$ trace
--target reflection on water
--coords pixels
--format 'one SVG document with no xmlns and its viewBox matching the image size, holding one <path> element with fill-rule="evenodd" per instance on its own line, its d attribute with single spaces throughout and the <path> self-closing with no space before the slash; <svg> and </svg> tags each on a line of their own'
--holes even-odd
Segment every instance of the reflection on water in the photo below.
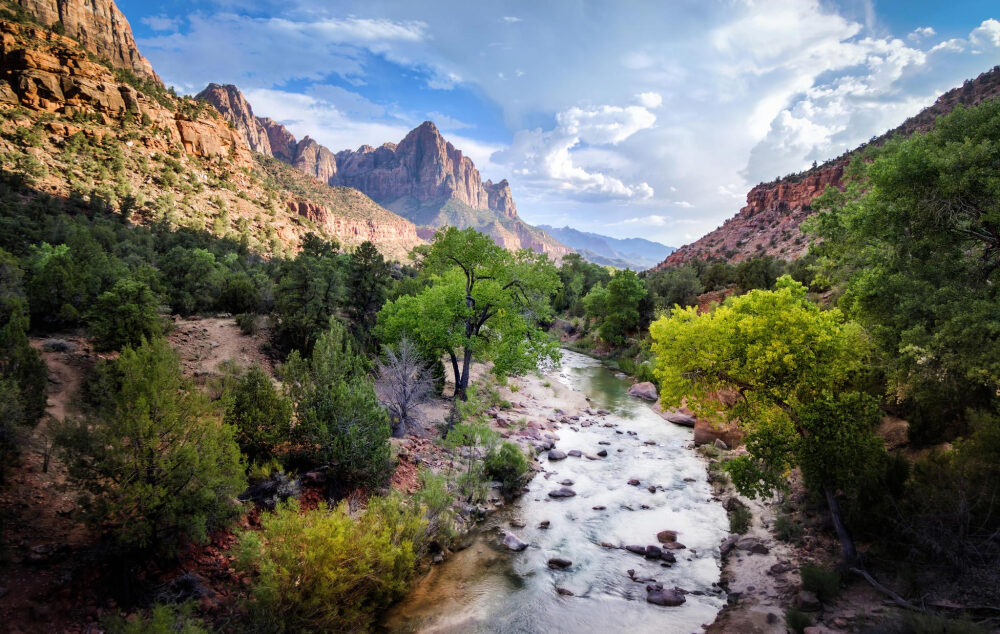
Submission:
<svg viewBox="0 0 1000 634">
<path fill-rule="evenodd" d="M 575 457 L 545 465 L 546 473 L 538 474 L 522 498 L 486 523 L 471 547 L 458 553 L 417 582 L 409 595 L 388 614 L 383 624 L 390 632 L 525 632 L 606 632 L 625 627 L 630 632 L 697 632 L 714 618 L 724 601 L 711 586 L 720 577 L 718 543 L 726 534 L 727 521 L 722 507 L 712 502 L 702 463 L 685 446 L 691 441 L 691 430 L 666 423 L 646 405 L 626 395 L 627 382 L 585 355 L 564 351 L 562 368 L 551 372 L 549 376 L 589 395 L 593 406 L 613 412 L 590 427 L 561 427 L 557 447 L 564 451 L 578 449 L 588 454 L 607 448 L 609 457 L 598 461 Z M 603 548 L 600 544 L 655 544 L 657 531 L 676 530 L 687 549 L 675 552 L 678 561 L 670 569 L 622 550 Z M 706 593 L 688 596 L 684 606 L 669 608 L 647 604 L 645 586 L 627 578 L 629 568 L 639 577 L 652 577 L 667 586 Z M 508 529 L 512 517 L 523 519 L 527 528 L 513 530 L 532 546 L 520 553 L 505 552 L 499 544 L 500 531 Z M 576 497 L 556 500 L 546 495 L 564 479 L 572 480 Z M 549 570 L 547 560 L 556 556 L 573 561 L 567 570 Z M 632 477 L 642 482 L 640 487 L 627 485 Z M 551 522 L 548 530 L 538 528 L 543 519 Z M 556 588 L 570 591 L 575 596 L 561 596 Z M 616 427 L 603 427 L 604 422 L 616 423 Z"/>
</svg>

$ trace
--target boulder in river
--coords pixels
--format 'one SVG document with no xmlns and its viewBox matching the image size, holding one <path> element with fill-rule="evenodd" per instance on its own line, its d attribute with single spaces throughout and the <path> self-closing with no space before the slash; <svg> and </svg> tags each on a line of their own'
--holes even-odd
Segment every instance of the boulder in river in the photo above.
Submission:
<svg viewBox="0 0 1000 634">
<path fill-rule="evenodd" d="M 657 533 L 657 540 L 662 543 L 666 544 L 667 543 L 674 542 L 677 540 L 678 532 L 671 530 L 665 530 Z"/>
<path fill-rule="evenodd" d="M 686 600 L 683 594 L 677 589 L 670 589 L 658 588 L 655 586 L 647 586 L 647 601 L 656 605 L 668 607 L 674 607 L 682 605 Z"/>
<path fill-rule="evenodd" d="M 518 536 L 511 532 L 507 532 L 503 540 L 503 545 L 510 550 L 516 552 L 522 551 L 528 547 L 527 543 L 521 540 Z"/>
<path fill-rule="evenodd" d="M 554 569 L 561 570 L 565 569 L 571 566 L 572 562 L 567 559 L 559 557 L 553 557 L 548 560 L 547 564 L 550 569 Z"/>
<path fill-rule="evenodd" d="M 583 453 L 579 450 L 570 450 L 567 455 L 573 457 L 581 457 Z"/>
<path fill-rule="evenodd" d="M 645 548 L 645 557 L 649 559 L 660 559 L 663 554 L 663 550 L 659 546 L 651 545 L 647 545 Z"/>
<path fill-rule="evenodd" d="M 660 413 L 662 418 L 674 424 L 691 428 L 695 427 L 696 419 L 692 416 L 677 410 L 665 410 Z"/>
<path fill-rule="evenodd" d="M 608 454 L 607 450 L 605 449 L 603 449 L 597 452 L 597 456 L 602 457 L 606 457 Z"/>
<path fill-rule="evenodd" d="M 576 494 L 573 490 L 565 487 L 563 487 L 549 492 L 549 497 L 556 498 L 566 498 L 575 496 Z"/>
<path fill-rule="evenodd" d="M 555 587 L 556 591 L 559 595 L 564 596 L 575 596 L 573 592 L 572 591 L 565 588 L 559 587 Z"/>
<path fill-rule="evenodd" d="M 631 486 L 638 486 L 640 485 L 640 481 L 636 478 L 632 478 L 628 480 L 628 484 Z"/>
<path fill-rule="evenodd" d="M 654 383 L 646 381 L 634 384 L 628 389 L 628 394 L 651 402 L 658 400 L 658 393 Z"/>
<path fill-rule="evenodd" d="M 551 461 L 556 461 L 565 459 L 568 455 L 566 453 L 560 450 L 554 449 L 548 450 L 548 459 Z"/>
<path fill-rule="evenodd" d="M 645 556 L 646 552 L 645 546 L 639 545 L 626 545 L 625 548 L 628 551 L 640 555 Z"/>
</svg>

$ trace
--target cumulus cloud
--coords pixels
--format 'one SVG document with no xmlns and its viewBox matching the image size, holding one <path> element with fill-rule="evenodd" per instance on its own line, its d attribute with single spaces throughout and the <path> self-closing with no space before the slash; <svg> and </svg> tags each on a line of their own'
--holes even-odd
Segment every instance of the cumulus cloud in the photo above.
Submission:
<svg viewBox="0 0 1000 634">
<path fill-rule="evenodd" d="M 496 153 L 492 160 L 513 169 L 514 173 L 536 187 L 554 189 L 568 195 L 585 199 L 644 199 L 654 196 L 653 188 L 645 182 L 628 184 L 620 178 L 605 172 L 585 169 L 578 162 L 573 150 L 585 146 L 614 146 L 628 139 L 640 131 L 651 128 L 657 118 L 643 106 L 617 106 L 605 105 L 591 108 L 573 107 L 556 114 L 556 127 L 546 132 L 539 128 L 517 132 L 510 147 Z"/>
<path fill-rule="evenodd" d="M 937 31 L 932 27 L 919 27 L 906 36 L 910 41 L 919 41 L 935 35 Z"/>
<path fill-rule="evenodd" d="M 148 16 L 141 19 L 141 23 L 149 26 L 152 30 L 160 32 L 167 31 L 176 31 L 180 26 L 182 21 L 178 18 L 174 18 L 163 15 L 157 16 Z"/>
<path fill-rule="evenodd" d="M 637 100 L 643 108 L 654 109 L 659 108 L 663 102 L 663 98 L 659 93 L 653 92 L 644 92 L 637 95 Z"/>
<path fill-rule="evenodd" d="M 993 19 L 988 19 L 980 23 L 982 24 L 970 33 L 970 41 L 975 45 L 982 47 L 1000 47 L 1000 21 Z"/>
</svg>

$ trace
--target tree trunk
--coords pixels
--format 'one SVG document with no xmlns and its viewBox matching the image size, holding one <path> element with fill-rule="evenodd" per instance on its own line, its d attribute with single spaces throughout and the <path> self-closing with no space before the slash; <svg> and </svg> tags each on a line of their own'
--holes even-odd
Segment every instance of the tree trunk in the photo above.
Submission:
<svg viewBox="0 0 1000 634">
<path fill-rule="evenodd" d="M 844 564 L 848 567 L 855 567 L 858 563 L 858 556 L 855 544 L 852 536 L 844 522 L 841 510 L 835 494 L 830 488 L 824 486 L 823 491 L 831 514 L 831 518 L 841 544 L 841 553 Z"/>
<path fill-rule="evenodd" d="M 470 369 L 472 358 L 472 349 L 466 348 L 463 355 L 463 363 L 460 384 L 460 389 L 457 383 L 456 390 L 456 395 L 460 395 L 461 400 L 467 400 L 467 389 L 470 376 Z"/>
<path fill-rule="evenodd" d="M 453 351 L 449 350 L 449 354 L 453 369 L 453 375 L 455 383 L 453 398 L 457 400 L 458 399 L 465 400 L 464 392 L 460 394 L 460 371 L 457 357 Z"/>
</svg>

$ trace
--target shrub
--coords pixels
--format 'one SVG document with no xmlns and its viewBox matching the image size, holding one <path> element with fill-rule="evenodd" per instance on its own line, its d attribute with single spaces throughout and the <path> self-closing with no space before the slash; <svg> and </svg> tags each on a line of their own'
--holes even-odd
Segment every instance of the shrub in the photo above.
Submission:
<svg viewBox="0 0 1000 634">
<path fill-rule="evenodd" d="M 430 540 L 434 542 L 439 549 L 447 548 L 456 535 L 455 516 L 453 509 L 454 497 L 448 489 L 447 480 L 444 475 L 436 474 L 428 469 L 422 469 L 420 473 L 421 488 L 413 496 L 414 503 L 424 508 L 424 515 L 427 522 L 427 534 Z"/>
<path fill-rule="evenodd" d="M 239 381 L 228 396 L 224 421 L 236 430 L 236 439 L 241 448 L 251 462 L 267 461 L 274 456 L 279 445 L 288 441 L 291 431 L 291 419 L 292 409 L 290 401 L 278 393 L 272 380 L 259 365 L 254 365 Z"/>
<path fill-rule="evenodd" d="M 789 630 L 798 634 L 802 634 L 804 629 L 813 625 L 813 618 L 808 614 L 795 607 L 789 607 L 785 613 L 785 619 L 786 625 Z"/>
<path fill-rule="evenodd" d="M 731 533 L 744 534 L 749 530 L 752 520 L 752 514 L 746 505 L 740 503 L 734 505 L 728 513 L 729 524 Z"/>
<path fill-rule="evenodd" d="M 233 313 L 251 313 L 256 311 L 260 303 L 260 293 L 254 281 L 247 273 L 230 273 L 224 280 L 218 303 L 220 309 Z"/>
<path fill-rule="evenodd" d="M 134 615 L 128 619 L 115 616 L 106 621 L 105 628 L 109 634 L 207 634 L 211 631 L 203 622 L 194 615 L 194 603 L 189 602 L 178 605 L 168 604 L 156 604 L 151 609 L 149 615 Z"/>
<path fill-rule="evenodd" d="M 787 514 L 781 514 L 776 517 L 774 524 L 774 532 L 778 540 L 788 542 L 793 541 L 801 537 L 803 533 L 802 525 Z"/>
<path fill-rule="evenodd" d="M 257 573 L 250 592 L 251 615 L 261 629 L 274 632 L 292 631 L 368 631 L 378 611 L 404 595 L 413 573 L 426 528 L 420 509 L 407 505 L 398 494 L 385 498 L 372 498 L 367 509 L 356 520 L 351 518 L 346 502 L 333 509 L 301 512 L 296 502 L 292 501 L 263 516 L 260 531 L 246 531 L 240 535 L 238 564 L 244 571 Z"/>
<path fill-rule="evenodd" d="M 67 421 L 55 428 L 55 440 L 64 455 L 72 479 L 88 493 L 88 517 L 122 548 L 172 553 L 182 539 L 204 540 L 209 529 L 222 525 L 238 511 L 231 500 L 246 487 L 244 469 L 232 426 L 218 422 L 206 397 L 182 376 L 177 356 L 161 338 L 135 348 L 125 347 L 116 362 L 102 367 L 109 374 L 99 381 L 110 393 L 96 395 L 101 406 L 89 420 Z"/>
<path fill-rule="evenodd" d="M 100 349 L 105 350 L 117 349 L 126 346 L 137 346 L 144 339 L 150 339 L 161 334 L 163 329 L 161 319 L 157 312 L 157 301 L 152 291 L 146 283 L 132 278 L 126 278 L 119 281 L 108 291 L 99 296 L 90 317 L 91 330 Z"/>
<path fill-rule="evenodd" d="M 825 603 L 834 599 L 840 593 L 841 576 L 837 570 L 813 564 L 804 564 L 800 570 L 803 589 L 814 593 L 820 601 Z"/>
<path fill-rule="evenodd" d="M 913 613 L 904 614 L 901 629 L 909 634 L 987 634 L 990 630 L 971 621 L 965 617 L 957 619 L 950 619 L 942 615 Z"/>
<path fill-rule="evenodd" d="M 254 313 L 243 313 L 235 316 L 235 320 L 242 334 L 249 336 L 254 334 L 257 332 L 258 324 L 258 316 Z"/>
<path fill-rule="evenodd" d="M 518 491 L 522 486 L 525 474 L 529 467 L 527 458 L 516 444 L 505 441 L 488 453 L 484 459 L 485 474 L 501 483 L 501 490 L 504 495 L 508 496 Z"/>
</svg>

